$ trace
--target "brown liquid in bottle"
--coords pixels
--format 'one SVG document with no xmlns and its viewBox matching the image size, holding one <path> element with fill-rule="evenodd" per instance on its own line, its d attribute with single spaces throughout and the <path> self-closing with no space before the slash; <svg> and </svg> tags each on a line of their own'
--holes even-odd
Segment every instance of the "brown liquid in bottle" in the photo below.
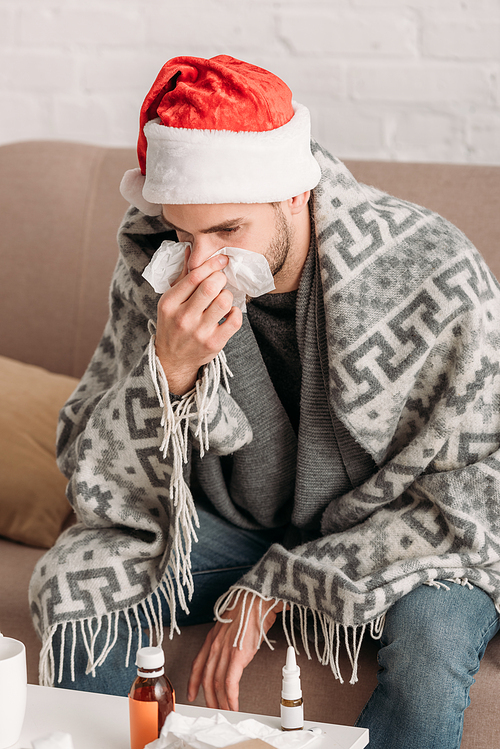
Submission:
<svg viewBox="0 0 500 749">
<path fill-rule="evenodd" d="M 129 693 L 130 727 L 131 749 L 144 749 L 145 745 L 158 738 L 168 714 L 175 709 L 175 692 L 169 680 L 164 674 L 158 675 L 158 669 L 148 669 L 141 666 L 140 671 L 133 684 Z M 148 672 L 157 675 L 147 676 Z"/>
</svg>

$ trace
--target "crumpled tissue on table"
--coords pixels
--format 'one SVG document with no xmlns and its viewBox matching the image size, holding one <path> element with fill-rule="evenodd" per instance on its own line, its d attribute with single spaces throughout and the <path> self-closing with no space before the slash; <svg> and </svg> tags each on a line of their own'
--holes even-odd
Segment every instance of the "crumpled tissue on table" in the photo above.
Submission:
<svg viewBox="0 0 500 749">
<path fill-rule="evenodd" d="M 306 731 L 283 732 L 251 718 L 243 720 L 237 723 L 231 723 L 219 712 L 210 717 L 201 716 L 195 718 L 182 715 L 176 712 L 170 712 L 161 731 L 160 738 L 148 744 L 144 749 L 220 749 L 224 747 L 232 747 L 245 740 L 252 739 L 260 739 L 276 749 L 301 749 L 307 746 L 317 738 L 317 734 Z"/>
<path fill-rule="evenodd" d="M 225 254 L 230 258 L 229 263 L 223 270 L 228 280 L 226 288 L 233 293 L 233 305 L 239 307 L 244 313 L 246 310 L 246 296 L 256 297 L 273 290 L 275 286 L 268 262 L 263 255 L 240 248 L 224 247 L 212 255 Z M 156 293 L 164 293 L 180 275 L 183 267 L 186 247 L 191 243 L 164 240 L 141 275 L 151 284 Z"/>
<path fill-rule="evenodd" d="M 57 731 L 45 736 L 44 736 L 32 741 L 32 745 L 33 749 L 73 749 L 73 743 L 71 735 L 67 733 Z"/>
</svg>

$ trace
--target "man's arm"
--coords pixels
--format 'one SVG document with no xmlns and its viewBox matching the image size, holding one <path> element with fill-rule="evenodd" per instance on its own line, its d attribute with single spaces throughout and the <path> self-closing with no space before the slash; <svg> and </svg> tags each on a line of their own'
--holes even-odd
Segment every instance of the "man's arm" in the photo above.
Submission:
<svg viewBox="0 0 500 749">
<path fill-rule="evenodd" d="M 148 329 L 149 312 L 158 297 L 147 292 L 146 284 L 135 285 L 135 277 L 120 258 L 112 283 L 111 313 L 102 338 L 78 387 L 61 412 L 57 448 L 59 469 L 69 478 L 68 497 L 82 519 L 89 524 L 108 525 L 121 522 L 114 514 L 112 504 L 106 507 L 106 512 L 93 513 L 97 488 L 113 497 L 122 496 L 127 488 L 144 476 L 144 450 L 151 455 L 151 480 L 158 482 L 155 473 L 168 475 L 170 458 L 162 460 L 160 450 L 160 406 L 148 362 L 148 347 L 150 336 Z M 204 357 L 209 360 L 218 353 L 217 349 L 239 326 L 240 309 L 234 310 L 234 323 L 218 325 L 216 310 L 209 312 L 209 320 L 199 298 L 206 298 L 207 290 L 202 283 L 207 279 L 213 296 L 226 280 L 223 273 L 217 273 L 217 264 L 210 261 L 189 275 L 184 272 L 176 285 L 160 299 L 159 308 L 165 306 L 173 313 L 169 316 L 159 312 L 156 341 L 163 356 L 162 364 L 180 388 L 181 376 L 176 379 L 176 365 L 185 351 L 192 352 L 191 376 L 194 371 L 195 379 Z M 218 392 L 214 411 L 230 408 L 233 426 L 228 425 L 222 414 L 217 420 L 220 439 L 233 451 L 251 438 L 248 423 L 226 391 Z M 183 319 L 196 327 L 196 316 L 203 318 L 205 328 L 201 343 L 184 334 L 182 324 Z M 220 334 L 215 344 L 208 345 L 205 339 L 210 338 L 210 323 L 214 335 Z M 175 361 L 172 367 L 163 353 L 172 353 Z M 231 293 L 223 294 L 230 308 Z M 129 470 L 126 476 L 123 472 L 124 460 Z M 163 489 L 168 493 L 168 478 Z M 115 456 L 110 463 L 108 455 Z"/>
</svg>

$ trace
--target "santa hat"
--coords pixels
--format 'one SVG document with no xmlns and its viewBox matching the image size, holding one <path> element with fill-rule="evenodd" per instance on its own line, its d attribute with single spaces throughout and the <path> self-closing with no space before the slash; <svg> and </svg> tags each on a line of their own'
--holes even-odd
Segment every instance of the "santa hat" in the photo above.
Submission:
<svg viewBox="0 0 500 749">
<path fill-rule="evenodd" d="M 310 150 L 310 116 L 305 107 L 293 101 L 290 89 L 278 77 L 263 69 L 227 56 L 208 58 L 176 57 L 163 66 L 141 108 L 139 138 L 137 147 L 139 168 L 126 172 L 120 187 L 122 195 L 132 204 L 148 215 L 160 215 L 162 204 L 262 203 L 283 201 L 315 187 L 320 180 L 320 169 Z"/>
</svg>

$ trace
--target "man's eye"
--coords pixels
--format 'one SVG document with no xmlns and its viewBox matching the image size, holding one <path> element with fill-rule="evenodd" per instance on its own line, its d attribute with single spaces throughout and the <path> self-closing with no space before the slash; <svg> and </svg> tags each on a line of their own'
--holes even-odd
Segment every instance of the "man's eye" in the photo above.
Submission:
<svg viewBox="0 0 500 749">
<path fill-rule="evenodd" d="M 222 233 L 226 234 L 228 233 L 232 233 L 236 232 L 239 228 L 240 227 L 231 227 L 233 228 L 228 228 L 224 230 L 222 230 Z"/>
</svg>

